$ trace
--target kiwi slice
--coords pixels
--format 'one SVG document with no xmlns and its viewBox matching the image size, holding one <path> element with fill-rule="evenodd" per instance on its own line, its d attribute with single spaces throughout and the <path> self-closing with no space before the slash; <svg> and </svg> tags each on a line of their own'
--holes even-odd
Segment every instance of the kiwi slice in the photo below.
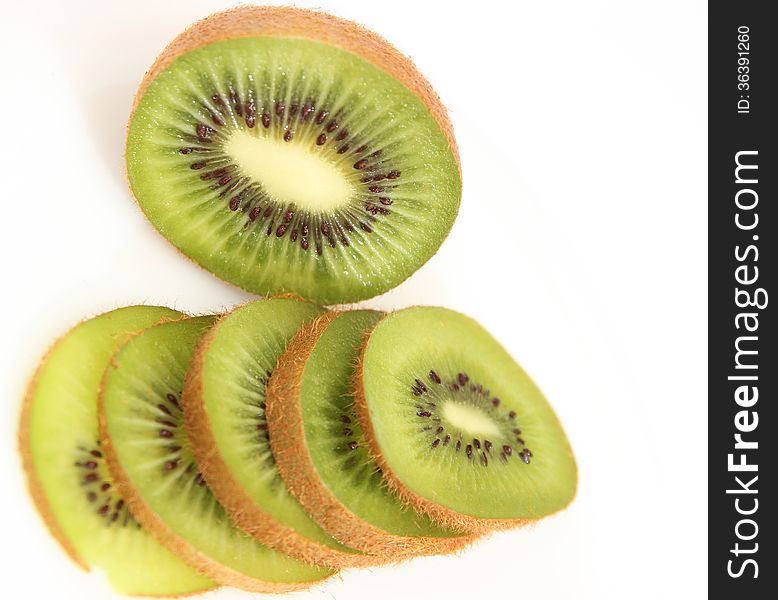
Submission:
<svg viewBox="0 0 778 600">
<path fill-rule="evenodd" d="M 112 587 L 118 592 L 135 595 L 183 595 L 214 588 L 216 584 L 198 573 L 156 542 L 140 525 L 119 494 L 105 463 L 104 453 L 98 438 L 98 393 L 101 377 L 115 349 L 133 333 L 165 320 L 182 318 L 182 314 L 166 308 L 147 306 L 131 306 L 106 313 L 83 322 L 72 329 L 53 346 L 43 360 L 29 387 L 23 408 L 19 435 L 21 453 L 32 497 L 51 532 L 75 562 L 87 571 L 92 565 L 104 570 Z"/>
<path fill-rule="evenodd" d="M 572 450 L 557 417 L 539 389 L 499 343 L 473 319 L 444 308 L 416 307 L 395 312 L 382 319 L 371 333 L 363 350 L 356 379 L 357 412 L 368 444 L 391 486 L 406 502 L 448 527 L 479 531 L 515 526 L 559 511 L 570 503 L 576 491 L 577 472 Z"/>
<path fill-rule="evenodd" d="M 264 546 L 233 525 L 206 485 L 194 460 L 183 424 L 183 416 L 179 401 L 185 375 L 199 339 L 214 322 L 214 317 L 199 317 L 155 326 L 132 338 L 117 351 L 104 375 L 99 414 L 102 444 L 107 461 L 122 494 L 141 523 L 167 547 L 200 571 L 222 583 L 256 592 L 279 592 L 301 589 L 332 574 L 332 571 L 306 564 Z"/>
<path fill-rule="evenodd" d="M 150 222 L 187 256 L 221 278 L 258 294 L 293 293 L 324 304 L 351 302 L 381 294 L 405 280 L 435 253 L 453 225 L 462 193 L 457 150 L 446 111 L 431 87 L 410 61 L 380 37 L 351 22 L 308 10 L 276 7 L 239 7 L 201 20 L 175 39 L 161 54 L 140 85 L 129 122 L 126 155 L 131 190 Z"/>
<path fill-rule="evenodd" d="M 290 342 L 279 360 L 268 387 L 266 411 L 272 450 L 282 477 L 290 490 L 317 522 L 340 541 L 364 551 L 397 559 L 407 556 L 451 552 L 463 546 L 473 538 L 437 526 L 428 517 L 413 510 L 387 489 L 379 467 L 369 456 L 354 410 L 351 385 L 359 352 L 366 335 L 383 315 L 370 309 L 349 312 L 331 312 L 302 327 Z"/>
<path fill-rule="evenodd" d="M 288 298 L 273 298 L 246 304 L 223 317 L 201 340 L 186 379 L 183 397 L 184 414 L 194 453 L 207 482 L 220 502 L 239 526 L 273 548 L 310 562 L 337 568 L 370 565 L 385 561 L 340 544 L 316 523 L 288 490 L 280 476 L 271 449 L 265 411 L 266 386 L 280 356 L 301 325 L 322 314 L 324 309 L 310 303 Z"/>
</svg>

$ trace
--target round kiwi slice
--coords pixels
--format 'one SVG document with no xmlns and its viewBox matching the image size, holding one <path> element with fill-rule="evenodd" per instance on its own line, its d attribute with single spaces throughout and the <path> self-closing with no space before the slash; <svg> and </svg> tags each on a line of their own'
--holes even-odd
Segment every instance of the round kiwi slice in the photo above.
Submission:
<svg viewBox="0 0 778 600">
<path fill-rule="evenodd" d="M 106 313 L 83 322 L 72 329 L 53 346 L 43 360 L 29 387 L 23 408 L 19 437 L 23 461 L 33 499 L 51 532 L 73 559 L 87 571 L 91 565 L 103 569 L 115 591 L 127 594 L 156 596 L 189 594 L 213 588 L 217 585 L 198 573 L 156 542 L 134 517 L 119 494 L 106 465 L 98 434 L 98 393 L 101 377 L 115 349 L 133 333 L 165 320 L 182 318 L 182 314 L 166 308 L 147 306 L 131 306 Z"/>
<path fill-rule="evenodd" d="M 131 510 L 143 525 L 167 547 L 200 571 L 222 583 L 256 592 L 278 592 L 301 589 L 332 574 L 332 571 L 303 563 L 263 545 L 233 525 L 206 485 L 194 460 L 185 430 L 179 400 L 186 372 L 200 337 L 214 323 L 214 317 L 199 317 L 155 326 L 134 337 L 124 344 L 114 356 L 104 375 L 99 414 L 102 444 L 108 464 Z"/>
<path fill-rule="evenodd" d="M 479 531 L 510 527 L 559 511 L 570 503 L 576 491 L 577 472 L 572 450 L 557 417 L 539 389 L 496 340 L 472 319 L 448 309 L 416 306 L 385 316 L 371 333 L 363 350 L 356 378 L 357 412 L 371 450 L 391 485 L 405 501 L 447 527 Z"/>
<path fill-rule="evenodd" d="M 410 276 L 436 252 L 453 224 L 462 194 L 457 150 L 446 111 L 431 87 L 409 60 L 381 38 L 355 24 L 325 14 L 293 8 L 269 7 L 239 7 L 201 20 L 174 40 L 163 52 L 142 81 L 129 122 L 126 155 L 131 190 L 150 222 L 187 256 L 221 278 L 258 294 L 293 293 L 324 304 L 351 302 L 384 293 Z"/>
<path fill-rule="evenodd" d="M 270 546 L 306 561 L 338 568 L 369 565 L 386 562 L 340 544 L 319 526 L 289 492 L 279 474 L 271 449 L 265 413 L 266 386 L 280 356 L 301 325 L 323 313 L 323 309 L 310 303 L 288 298 L 273 298 L 246 304 L 223 317 L 201 340 L 186 379 L 183 397 L 184 414 L 194 453 L 207 482 L 220 502 L 239 526 Z"/>
<path fill-rule="evenodd" d="M 385 487 L 380 468 L 369 456 L 354 410 L 351 384 L 359 352 L 366 335 L 382 317 L 382 313 L 369 310 L 347 312 L 331 312 L 302 327 L 290 342 L 279 360 L 268 387 L 266 411 L 272 450 L 282 477 L 290 490 L 318 523 L 339 540 L 363 551 L 396 559 L 415 555 L 451 552 L 466 545 L 473 538 L 437 526 L 426 516 L 405 505 Z"/>
</svg>

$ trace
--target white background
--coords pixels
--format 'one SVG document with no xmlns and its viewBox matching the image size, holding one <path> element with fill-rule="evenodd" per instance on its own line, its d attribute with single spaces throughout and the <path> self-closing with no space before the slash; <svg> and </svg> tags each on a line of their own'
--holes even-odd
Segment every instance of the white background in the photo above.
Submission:
<svg viewBox="0 0 778 600">
<path fill-rule="evenodd" d="M 458 557 L 423 558 L 398 567 L 349 572 L 313 591 L 292 596 L 301 599 L 612 599 L 701 598 L 706 596 L 707 507 L 706 306 L 707 9 L 704 2 L 595 0 L 445 3 L 395 0 L 388 2 L 329 1 L 316 5 L 377 30 L 415 60 L 448 105 L 461 149 L 464 181 L 462 210 L 448 241 L 427 265 L 398 289 L 368 304 L 387 309 L 422 303 L 448 306 L 470 314 L 492 330 L 543 387 L 568 431 L 580 465 L 580 491 L 571 509 L 530 529 L 493 535 Z M 0 336 L 0 551 L 3 557 L 4 597 L 93 600 L 112 597 L 100 575 L 85 576 L 73 566 L 46 533 L 26 494 L 16 451 L 16 429 L 23 388 L 38 359 L 54 338 L 85 316 L 141 300 L 193 311 L 216 311 L 247 300 L 249 295 L 222 283 L 184 259 L 148 225 L 129 197 L 123 173 L 123 135 L 134 89 L 160 49 L 187 24 L 230 3 L 214 1 L 51 2 L 4 2 L 0 89 L 2 189 L 3 332 Z M 244 593 L 225 589 L 208 599 L 246 598 Z"/>
</svg>

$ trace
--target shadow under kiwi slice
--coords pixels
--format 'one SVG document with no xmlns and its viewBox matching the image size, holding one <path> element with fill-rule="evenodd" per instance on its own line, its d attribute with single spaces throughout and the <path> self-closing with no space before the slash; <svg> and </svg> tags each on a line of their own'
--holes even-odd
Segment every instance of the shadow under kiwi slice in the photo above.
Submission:
<svg viewBox="0 0 778 600">
<path fill-rule="evenodd" d="M 223 584 L 258 592 L 280 592 L 306 588 L 332 574 L 332 570 L 309 565 L 267 547 L 234 526 L 207 486 L 195 462 L 183 423 L 183 416 L 179 399 L 186 372 L 198 341 L 213 323 L 216 317 L 197 317 L 152 327 L 125 343 L 114 356 L 104 376 L 99 411 L 101 437 L 108 464 L 130 508 L 144 526 L 166 546 L 194 567 Z"/>
<path fill-rule="evenodd" d="M 166 308 L 149 306 L 131 306 L 112 311 L 87 320 L 74 327 L 55 344 L 44 358 L 29 387 L 23 409 L 19 437 L 23 461 L 33 499 L 53 535 L 76 562 L 86 570 L 93 566 L 104 571 L 112 587 L 120 593 L 146 596 L 185 595 L 214 588 L 217 584 L 201 575 L 159 544 L 134 518 L 108 470 L 98 434 L 98 393 L 102 375 L 115 349 L 133 334 L 157 323 L 183 318 L 182 314 Z"/>
</svg>

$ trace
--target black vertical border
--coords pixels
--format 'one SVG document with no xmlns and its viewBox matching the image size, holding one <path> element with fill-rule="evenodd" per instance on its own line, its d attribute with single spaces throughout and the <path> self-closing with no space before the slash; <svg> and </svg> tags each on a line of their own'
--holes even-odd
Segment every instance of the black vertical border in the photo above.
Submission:
<svg viewBox="0 0 778 600">
<path fill-rule="evenodd" d="M 775 83 L 778 78 L 778 38 L 773 3 L 728 1 L 709 3 L 709 156 L 708 160 L 709 208 L 709 349 L 709 520 L 708 571 L 709 597 L 750 600 L 778 598 L 778 537 L 776 531 L 778 464 L 778 423 L 776 419 L 778 365 L 776 320 L 774 315 L 778 301 L 776 240 L 778 236 L 778 219 L 776 215 L 778 167 L 776 160 L 778 133 L 773 115 L 778 108 Z M 758 369 L 749 373 L 758 373 L 759 400 L 750 410 L 758 412 L 758 428 L 742 437 L 759 443 L 758 449 L 747 451 L 748 462 L 758 464 L 758 472 L 731 472 L 728 468 L 728 454 L 738 461 L 742 450 L 734 449 L 737 412 L 745 409 L 734 402 L 735 388 L 743 383 L 728 379 L 730 375 L 745 374 L 735 370 L 735 338 L 750 333 L 736 329 L 736 315 L 747 310 L 736 307 L 735 288 L 764 287 L 769 297 L 767 308 L 758 311 L 758 340 Z M 738 101 L 745 90 L 738 90 L 738 26 L 749 27 L 749 115 L 738 114 Z M 737 229 L 735 195 L 741 187 L 752 187 L 758 194 L 759 226 L 748 232 Z M 735 279 L 735 269 L 745 263 L 736 259 L 735 247 L 743 249 L 750 244 L 758 244 L 759 260 L 749 264 L 759 266 L 759 280 L 752 286 L 741 286 Z M 758 150 L 758 184 L 747 186 L 735 184 L 735 153 L 750 150 Z M 736 530 L 740 519 L 753 519 L 758 525 L 758 534 L 751 540 L 738 540 Z M 758 494 L 728 494 L 726 490 L 739 489 L 735 476 L 747 482 L 757 474 Z M 728 568 L 736 573 L 747 558 L 756 559 L 759 569 L 757 579 L 750 564 L 739 578 L 731 577 Z M 737 514 L 735 499 L 742 498 L 741 509 L 750 509 L 756 497 L 760 506 L 752 516 Z M 748 550 L 759 544 L 756 553 L 734 555 L 735 543 Z M 748 522 L 739 529 L 748 538 L 754 529 Z"/>
</svg>

